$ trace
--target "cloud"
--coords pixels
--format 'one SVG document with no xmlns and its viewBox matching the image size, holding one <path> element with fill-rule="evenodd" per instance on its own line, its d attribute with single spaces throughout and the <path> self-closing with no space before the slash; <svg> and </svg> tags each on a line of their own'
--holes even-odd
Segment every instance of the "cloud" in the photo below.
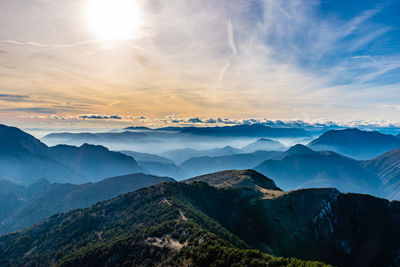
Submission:
<svg viewBox="0 0 400 267">
<path fill-rule="evenodd" d="M 0 101 L 11 102 L 23 102 L 30 98 L 30 96 L 26 95 L 14 94 L 10 94 L 0 93 Z"/>
<path fill-rule="evenodd" d="M 77 116 L 78 119 L 87 120 L 122 120 L 122 117 L 119 115 L 109 115 L 91 114 L 85 114 Z"/>
<path fill-rule="evenodd" d="M 0 109 L 0 112 L 18 112 L 31 113 L 50 114 L 54 114 L 61 111 L 67 111 L 63 109 L 46 108 L 36 107 L 32 107 L 30 108 L 6 108 Z"/>
<path fill-rule="evenodd" d="M 382 20 L 390 7 L 377 3 L 373 6 L 359 5 L 359 11 L 351 16 L 341 16 L 340 10 L 322 10 L 327 1 L 273 0 L 170 0 L 139 1 L 143 6 L 143 27 L 132 38 L 116 43 L 95 39 L 86 28 L 84 19 L 75 14 L 80 2 L 64 0 L 54 1 L 33 1 L 26 7 L 21 1 L 0 1 L 1 35 L 0 49 L 5 52 L 1 57 L 0 75 L 3 88 L 19 88 L 16 92 L 21 95 L 27 92 L 34 97 L 40 92 L 50 102 L 60 103 L 66 111 L 59 115 L 66 117 L 76 114 L 144 114 L 155 118 L 174 113 L 177 117 L 168 121 L 174 123 L 237 124 L 236 119 L 206 119 L 215 116 L 245 120 L 252 117 L 289 118 L 310 118 L 351 119 L 355 116 L 363 119 L 384 118 L 395 120 L 398 114 L 370 108 L 379 105 L 395 105 L 399 86 L 400 54 L 396 42 L 397 27 L 388 20 Z M 182 121 L 178 118 L 196 113 L 200 120 Z M 16 97 L 2 97 L 3 101 L 14 102 L 23 101 Z M 50 109 L 47 104 L 39 107 Z"/>
</svg>

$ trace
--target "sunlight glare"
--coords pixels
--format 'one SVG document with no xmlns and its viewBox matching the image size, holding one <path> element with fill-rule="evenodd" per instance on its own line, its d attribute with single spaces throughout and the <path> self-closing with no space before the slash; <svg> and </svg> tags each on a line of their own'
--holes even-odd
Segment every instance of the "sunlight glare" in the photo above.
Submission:
<svg viewBox="0 0 400 267">
<path fill-rule="evenodd" d="M 125 40 L 130 39 L 137 35 L 141 25 L 140 9 L 136 1 L 137 0 L 87 0 L 86 13 L 88 24 L 92 32 L 98 37 L 106 41 Z"/>
</svg>

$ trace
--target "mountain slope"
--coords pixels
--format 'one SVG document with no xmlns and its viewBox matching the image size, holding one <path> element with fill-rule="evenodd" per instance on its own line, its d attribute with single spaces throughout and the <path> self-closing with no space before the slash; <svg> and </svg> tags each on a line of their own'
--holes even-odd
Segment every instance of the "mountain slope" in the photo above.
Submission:
<svg viewBox="0 0 400 267">
<path fill-rule="evenodd" d="M 189 148 L 173 150 L 167 151 L 162 153 L 162 155 L 172 160 L 178 164 L 180 164 L 185 161 L 191 158 L 208 156 L 211 157 L 232 155 L 236 154 L 243 153 L 240 149 L 238 149 L 228 146 L 221 148 L 217 148 L 205 150 L 198 150 Z"/>
<path fill-rule="evenodd" d="M 266 266 L 268 261 L 272 266 L 288 266 L 291 260 L 284 258 L 274 258 L 253 250 L 245 250 L 251 248 L 281 256 L 286 256 L 325 261 L 340 266 L 399 266 L 400 234 L 397 228 L 400 222 L 400 204 L 364 195 L 350 194 L 342 194 L 334 189 L 312 189 L 287 192 L 275 198 L 266 198 L 262 192 L 244 188 L 235 188 L 219 189 L 200 182 L 186 183 L 167 183 L 139 190 L 90 207 L 55 216 L 29 229 L 0 237 L 0 265 L 7 266 L 12 264 L 30 266 L 37 264 L 48 265 L 51 261 L 54 266 L 90 266 L 143 265 L 150 260 L 152 264 L 186 266 L 192 263 L 193 266 L 222 266 L 231 265 Z M 311 263 L 303 263 L 295 259 L 291 266 L 311 266 Z M 229 179 L 236 179 L 234 175 Z"/>
<path fill-rule="evenodd" d="M 278 141 L 271 140 L 271 139 L 262 138 L 242 148 L 241 150 L 247 153 L 251 153 L 259 150 L 270 151 L 282 151 L 286 149 L 286 146 L 285 146 L 281 143 Z"/>
<path fill-rule="evenodd" d="M 29 184 L 41 178 L 45 178 L 52 182 L 66 182 L 81 183 L 98 180 L 113 176 L 133 173 L 146 172 L 143 168 L 139 167 L 137 163 L 133 158 L 117 152 L 112 152 L 104 147 L 90 145 L 86 144 L 80 147 L 67 146 L 61 145 L 53 147 L 48 147 L 37 139 L 17 128 L 0 125 L 0 167 L 2 171 L 0 173 L 0 179 L 5 179 L 16 183 Z"/>
<path fill-rule="evenodd" d="M 192 158 L 182 163 L 180 166 L 190 177 L 226 170 L 231 170 L 250 169 L 268 159 L 272 159 L 281 155 L 281 152 L 275 151 L 258 151 L 248 154 L 239 154 L 223 156 L 215 157 L 198 157 Z"/>
<path fill-rule="evenodd" d="M 121 151 L 121 152 L 134 158 L 143 169 L 147 170 L 150 174 L 158 176 L 166 176 L 171 177 L 175 179 L 180 180 L 186 177 L 186 173 L 171 160 L 161 156 L 147 153 L 143 153 L 131 151 Z"/>
<path fill-rule="evenodd" d="M 152 265 L 171 266 L 206 266 L 241 265 L 256 266 L 271 264 L 275 266 L 324 266 L 323 264 L 306 262 L 300 260 L 283 258 L 275 258 L 254 250 L 248 250 L 249 246 L 195 206 L 197 200 L 203 199 L 195 191 L 218 201 L 218 209 L 223 196 L 233 208 L 236 203 L 240 208 L 246 204 L 232 198 L 237 194 L 241 197 L 241 192 L 220 191 L 204 184 L 187 185 L 174 183 L 155 186 L 124 195 L 111 200 L 99 203 L 89 208 L 76 210 L 68 213 L 54 216 L 30 229 L 0 237 L 0 266 L 20 265 L 27 266 L 45 265 L 60 266 L 136 266 Z"/>
<path fill-rule="evenodd" d="M 165 182 L 173 182 L 173 179 L 165 177 L 159 177 L 141 174 L 135 174 L 110 178 L 95 183 L 91 183 L 79 185 L 67 184 L 52 184 L 40 181 L 28 187 L 17 186 L 11 183 L 6 186 L 0 183 L 4 187 L 0 193 L 0 203 L 6 202 L 7 206 L 2 205 L 0 215 L 0 234 L 2 234 L 20 229 L 37 223 L 55 214 L 64 212 L 79 208 L 87 207 L 97 202 L 109 199 L 113 197 L 145 187 Z M 8 193 L 4 192 L 7 189 Z M 5 215 L 1 216 L 4 212 Z"/>
<path fill-rule="evenodd" d="M 367 170 L 376 175 L 381 179 L 384 185 L 387 198 L 392 199 L 400 200 L 400 149 L 394 149 L 378 157 L 368 161 L 364 161 L 362 164 Z"/>
<path fill-rule="evenodd" d="M 51 153 L 49 151 L 48 147 L 32 136 L 24 132 L 17 128 L 0 125 L 0 167 L 2 171 L 0 173 L 0 179 L 6 179 L 21 183 L 28 183 L 42 177 L 56 177 L 60 180 L 68 180 L 71 171 L 67 165 L 66 165 Z"/>
<path fill-rule="evenodd" d="M 378 196 L 382 195 L 383 186 L 379 178 L 374 175 L 363 168 L 358 161 L 351 159 L 330 151 L 321 151 L 323 152 L 309 150 L 309 148 L 296 146 L 293 150 L 287 150 L 287 156 L 280 160 L 268 160 L 255 167 L 254 169 L 265 175 L 274 179 L 278 186 L 286 190 L 317 187 L 319 188 L 334 187 L 344 192 L 352 192 L 372 194 Z"/>
<path fill-rule="evenodd" d="M 344 130 L 332 130 L 325 133 L 318 138 L 312 141 L 309 145 L 312 149 L 319 150 L 330 150 L 358 159 L 370 159 L 375 157 L 392 149 L 400 148 L 400 140 L 392 135 L 379 133 L 375 131 L 373 132 L 363 131 L 356 129 L 346 129 Z"/>
<path fill-rule="evenodd" d="M 108 149 L 102 146 L 98 146 L 86 144 L 79 147 L 64 145 L 59 145 L 49 148 L 51 153 L 55 155 L 63 162 L 69 166 L 73 172 L 71 175 L 72 181 L 80 182 L 97 181 L 109 177 L 120 175 L 125 175 L 135 173 L 147 173 L 147 171 L 140 167 L 134 158 L 118 152 L 109 151 Z"/>
<path fill-rule="evenodd" d="M 167 164 L 173 164 L 175 163 L 171 160 L 167 158 L 157 155 L 147 153 L 143 153 L 134 151 L 129 151 L 123 150 L 125 151 L 119 151 L 122 153 L 132 157 L 137 161 L 140 162 L 151 162 Z"/>
<path fill-rule="evenodd" d="M 220 188 L 248 188 L 257 191 L 267 190 L 282 191 L 275 185 L 274 181 L 257 172 L 253 170 L 238 170 L 234 171 L 225 171 L 203 175 L 185 180 L 184 182 L 188 183 L 197 182 L 204 182 L 215 187 Z"/>
</svg>

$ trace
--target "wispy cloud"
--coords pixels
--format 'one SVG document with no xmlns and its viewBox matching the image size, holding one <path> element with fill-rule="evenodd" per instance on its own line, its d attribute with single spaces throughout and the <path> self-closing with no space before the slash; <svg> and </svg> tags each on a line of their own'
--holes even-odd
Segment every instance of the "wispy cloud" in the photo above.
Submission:
<svg viewBox="0 0 400 267">
<path fill-rule="evenodd" d="M 0 89 L 17 88 L 15 95 L 28 95 L 33 99 L 0 96 L 3 102 L 27 101 L 24 107 L 3 107 L 11 113 L 35 106 L 39 112 L 54 110 L 58 116 L 68 117 L 77 114 L 121 114 L 121 122 L 130 114 L 143 114 L 156 118 L 175 113 L 184 118 L 195 113 L 205 123 L 222 123 L 217 117 L 234 118 L 267 117 L 272 118 L 300 118 L 304 120 L 323 117 L 334 119 L 363 119 L 384 118 L 395 120 L 399 113 L 382 108 L 372 110 L 372 106 L 398 106 L 396 98 L 400 84 L 400 52 L 393 43 L 398 26 L 376 19 L 392 6 L 379 3 L 366 9 L 360 4 L 359 12 L 347 17 L 329 10 L 322 10 L 322 1 L 225 0 L 169 0 L 141 1 L 143 12 L 143 28 L 131 39 L 111 44 L 94 38 L 85 26 L 85 19 L 76 13 L 85 0 L 72 1 L 64 0 L 46 2 L 35 0 L 24 6 L 18 1 L 0 1 L 0 47 L 2 51 L 0 68 L 1 82 Z M 37 93 L 45 96 L 47 103 L 29 102 L 38 100 Z M 185 119 L 180 123 L 191 123 Z"/>
<path fill-rule="evenodd" d="M 21 102 L 25 101 L 30 98 L 28 95 L 12 94 L 8 94 L 0 93 L 0 101 L 11 102 Z"/>
</svg>

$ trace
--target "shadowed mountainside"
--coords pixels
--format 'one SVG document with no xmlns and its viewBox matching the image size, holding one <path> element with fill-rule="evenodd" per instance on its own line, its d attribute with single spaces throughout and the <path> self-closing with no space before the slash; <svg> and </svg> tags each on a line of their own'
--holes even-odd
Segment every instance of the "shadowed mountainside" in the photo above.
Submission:
<svg viewBox="0 0 400 267">
<path fill-rule="evenodd" d="M 343 192 L 349 192 L 366 193 L 381 196 L 383 195 L 383 184 L 377 176 L 369 172 L 362 167 L 359 162 L 355 160 L 330 151 L 314 151 L 302 145 L 298 145 L 281 154 L 284 156 L 282 159 L 268 160 L 255 167 L 254 169 L 265 175 L 274 179 L 278 186 L 286 190 L 302 188 L 311 188 L 315 187 L 322 188 L 332 187 L 337 188 Z"/>
<path fill-rule="evenodd" d="M 93 204 L 100 201 L 109 199 L 113 197 L 145 187 L 165 182 L 173 182 L 173 179 L 165 177 L 159 177 L 142 174 L 133 174 L 129 175 L 109 178 L 96 183 L 89 183 L 80 185 L 66 184 L 51 184 L 47 181 L 42 179 L 27 187 L 21 186 L 5 181 L 0 181 L 0 203 L 1 207 L 0 218 L 0 234 L 2 234 L 30 226 L 43 220 L 55 214 L 64 212 L 79 208 L 88 207 Z"/>
<path fill-rule="evenodd" d="M 281 152 L 275 151 L 258 151 L 248 154 L 239 154 L 222 156 L 212 157 L 209 156 L 192 158 L 182 163 L 180 166 L 190 177 L 226 170 L 231 170 L 250 169 L 268 159 L 270 159 L 281 156 Z"/>
<path fill-rule="evenodd" d="M 362 164 L 367 170 L 376 175 L 380 178 L 384 185 L 385 189 L 385 194 L 387 198 L 400 200 L 400 149 L 394 149 L 378 157 L 371 160 L 362 162 Z"/>
<path fill-rule="evenodd" d="M 312 149 L 319 150 L 331 150 L 338 153 L 358 159 L 370 159 L 375 157 L 392 149 L 400 148 L 400 140 L 394 136 L 389 134 L 383 134 L 376 131 L 371 132 L 367 131 L 363 131 L 356 129 L 347 129 L 343 130 L 333 130 L 326 132 L 318 138 L 312 141 L 309 145 Z"/>
<path fill-rule="evenodd" d="M 14 182 L 27 184 L 31 183 L 40 178 L 45 178 L 52 182 L 66 182 L 81 183 L 98 180 L 113 176 L 134 173 L 146 172 L 146 170 L 142 169 L 133 158 L 117 152 L 112 152 L 104 147 L 85 144 L 80 147 L 61 145 L 53 147 L 48 147 L 37 139 L 17 128 L 0 125 L 0 166 L 2 170 L 0 174 L 0 179 L 7 179 Z"/>
</svg>

